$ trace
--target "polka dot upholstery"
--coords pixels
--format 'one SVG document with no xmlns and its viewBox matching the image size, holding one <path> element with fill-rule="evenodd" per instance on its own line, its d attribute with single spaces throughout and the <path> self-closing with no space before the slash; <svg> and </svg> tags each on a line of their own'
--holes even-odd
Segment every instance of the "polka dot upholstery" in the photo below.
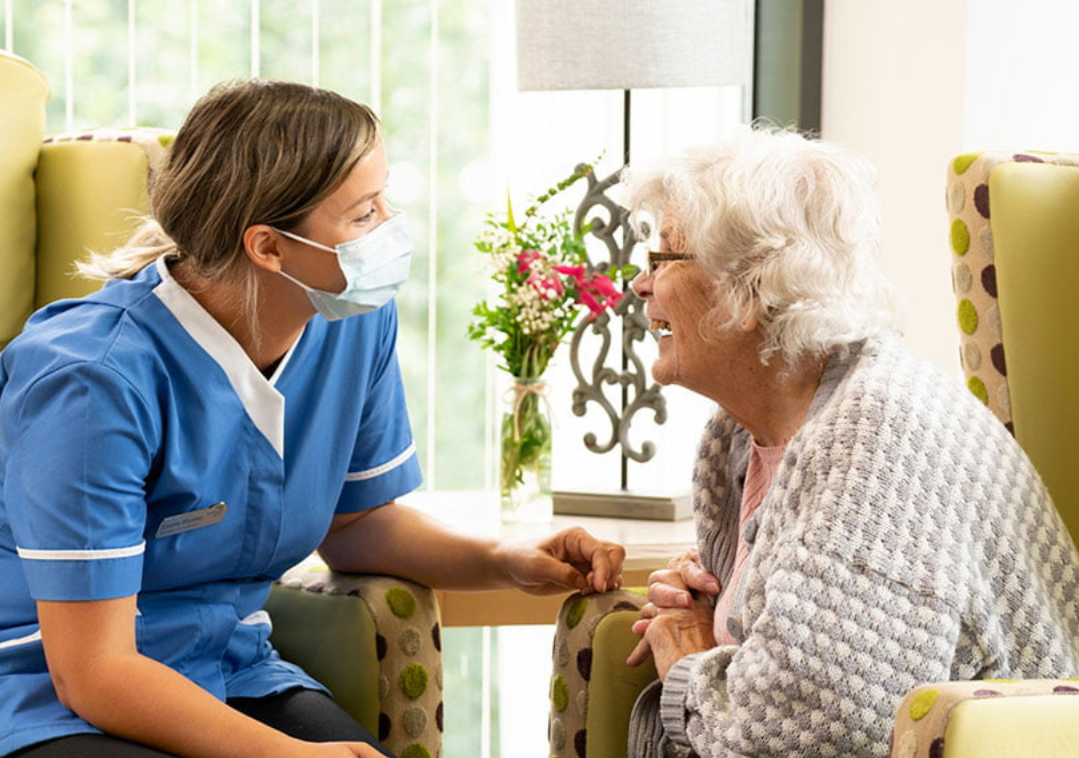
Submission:
<svg viewBox="0 0 1079 758">
<path fill-rule="evenodd" d="M 952 283 L 957 300 L 956 317 L 960 333 L 960 357 L 969 390 L 985 404 L 1014 433 L 997 289 L 989 180 L 990 172 L 1005 162 L 1040 162 L 1079 166 L 1079 155 L 1026 152 L 983 152 L 960 155 L 948 167 L 946 202 L 950 219 L 950 245 L 952 253 Z"/>
<path fill-rule="evenodd" d="M 898 708 L 891 743 L 891 758 L 941 758 L 956 754 L 957 744 L 951 744 L 953 749 L 946 752 L 950 740 L 958 744 L 961 735 L 949 731 L 949 725 L 958 708 L 965 703 L 992 698 L 1026 698 L 1044 696 L 1079 696 L 1079 680 L 1025 680 L 1019 681 L 985 680 L 934 684 L 917 688 L 908 694 Z M 1022 716 L 1017 716 L 1016 732 L 1023 730 Z M 1043 755 L 1041 751 L 1031 746 L 1033 752 L 1025 752 L 1021 755 Z M 1079 698 L 1075 698 L 1075 713 L 1079 715 Z M 993 755 L 1014 755 L 1010 752 L 994 752 Z M 963 756 L 969 754 L 968 746 L 964 746 Z M 1067 749 L 1074 750 L 1076 746 L 1072 745 Z"/>
<path fill-rule="evenodd" d="M 441 758 L 443 725 L 441 625 L 437 600 L 430 589 L 396 577 L 332 573 L 316 556 L 285 573 L 280 585 L 328 596 L 347 596 L 365 604 L 374 620 L 376 630 L 375 641 L 378 664 L 378 693 L 379 697 L 378 738 L 399 758 Z"/>
<path fill-rule="evenodd" d="M 175 133 L 170 130 L 146 127 L 124 129 L 104 128 L 48 136 L 43 139 L 43 145 L 58 144 L 70 142 L 110 142 L 129 143 L 142 149 L 146 156 L 152 182 L 153 173 L 161 166 L 167 154 L 167 150 L 175 138 Z"/>
<path fill-rule="evenodd" d="M 623 664 L 636 641 L 629 629 L 646 599 L 642 590 L 629 589 L 589 596 L 573 595 L 565 601 L 559 615 L 554 643 L 552 675 L 550 689 L 549 744 L 551 758 L 624 757 L 629 713 L 639 691 L 657 676 L 651 662 L 635 670 Z M 617 675 L 609 675 L 613 668 Z"/>
</svg>

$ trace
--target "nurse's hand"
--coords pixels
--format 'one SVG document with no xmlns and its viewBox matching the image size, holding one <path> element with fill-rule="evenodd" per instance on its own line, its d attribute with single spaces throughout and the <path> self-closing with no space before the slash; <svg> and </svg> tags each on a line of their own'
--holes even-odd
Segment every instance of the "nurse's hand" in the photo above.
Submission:
<svg viewBox="0 0 1079 758">
<path fill-rule="evenodd" d="M 501 543 L 497 549 L 498 558 L 507 576 L 516 587 L 531 594 L 544 595 L 574 590 L 588 594 L 616 589 L 621 586 L 621 571 L 626 552 L 622 546 L 597 539 L 580 527 L 572 527 L 540 540 L 527 540 Z"/>
</svg>

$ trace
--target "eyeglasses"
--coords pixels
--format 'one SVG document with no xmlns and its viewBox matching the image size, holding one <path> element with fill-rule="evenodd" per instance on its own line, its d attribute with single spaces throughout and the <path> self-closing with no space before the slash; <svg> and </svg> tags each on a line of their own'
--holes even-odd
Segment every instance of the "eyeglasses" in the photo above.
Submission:
<svg viewBox="0 0 1079 758">
<path fill-rule="evenodd" d="M 648 272 L 651 274 L 655 273 L 661 263 L 671 261 L 694 260 L 696 256 L 690 253 L 670 252 L 661 252 L 649 250 L 647 259 L 648 263 Z"/>
</svg>

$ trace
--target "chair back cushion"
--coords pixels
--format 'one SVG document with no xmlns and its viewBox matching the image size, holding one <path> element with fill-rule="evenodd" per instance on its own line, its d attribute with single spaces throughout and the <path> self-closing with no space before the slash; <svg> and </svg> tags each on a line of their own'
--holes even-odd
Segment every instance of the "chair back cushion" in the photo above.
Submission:
<svg viewBox="0 0 1079 758">
<path fill-rule="evenodd" d="M 1075 306 L 1079 290 L 1079 154 L 975 153 L 955 158 L 949 173 L 948 203 L 952 218 L 953 282 L 957 296 L 963 366 L 969 386 L 1012 431 L 1039 471 L 1074 538 L 1079 541 L 1079 393 L 1079 344 L 1071 330 L 1077 321 Z"/>
<path fill-rule="evenodd" d="M 140 128 L 127 130 L 106 129 L 48 138 L 42 147 L 37 176 L 37 277 L 34 307 L 38 308 L 58 299 L 83 296 L 100 287 L 101 283 L 73 275 L 75 261 L 84 258 L 88 251 L 107 253 L 124 243 L 149 211 L 148 187 L 153 175 L 165 158 L 174 133 L 158 129 Z"/>
<path fill-rule="evenodd" d="M 0 134 L 3 138 L 0 148 L 0 349 L 17 335 L 33 307 L 35 267 L 35 239 L 36 235 L 34 174 L 37 166 L 40 147 L 45 131 L 45 108 L 50 93 L 43 75 L 28 62 L 15 56 L 0 50 Z"/>
</svg>

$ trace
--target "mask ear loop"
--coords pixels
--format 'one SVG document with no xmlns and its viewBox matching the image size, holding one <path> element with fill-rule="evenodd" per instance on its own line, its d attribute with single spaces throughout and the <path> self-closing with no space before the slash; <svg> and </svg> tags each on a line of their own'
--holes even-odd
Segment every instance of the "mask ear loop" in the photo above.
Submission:
<svg viewBox="0 0 1079 758">
<path fill-rule="evenodd" d="M 280 229 L 271 226 L 270 228 L 279 233 L 294 240 L 334 254 L 339 252 L 335 249 L 308 239 L 294 233 Z"/>
<path fill-rule="evenodd" d="M 303 237 L 294 233 L 271 226 L 270 228 L 284 236 L 324 251 L 329 252 L 335 255 L 339 255 L 335 249 L 329 247 Z M 309 294 L 316 293 L 320 293 L 321 291 L 307 285 L 281 269 L 278 273 L 302 289 Z"/>
<path fill-rule="evenodd" d="M 315 289 L 305 284 L 282 270 L 279 270 L 278 273 L 289 281 L 295 284 L 308 293 L 317 292 Z"/>
</svg>

